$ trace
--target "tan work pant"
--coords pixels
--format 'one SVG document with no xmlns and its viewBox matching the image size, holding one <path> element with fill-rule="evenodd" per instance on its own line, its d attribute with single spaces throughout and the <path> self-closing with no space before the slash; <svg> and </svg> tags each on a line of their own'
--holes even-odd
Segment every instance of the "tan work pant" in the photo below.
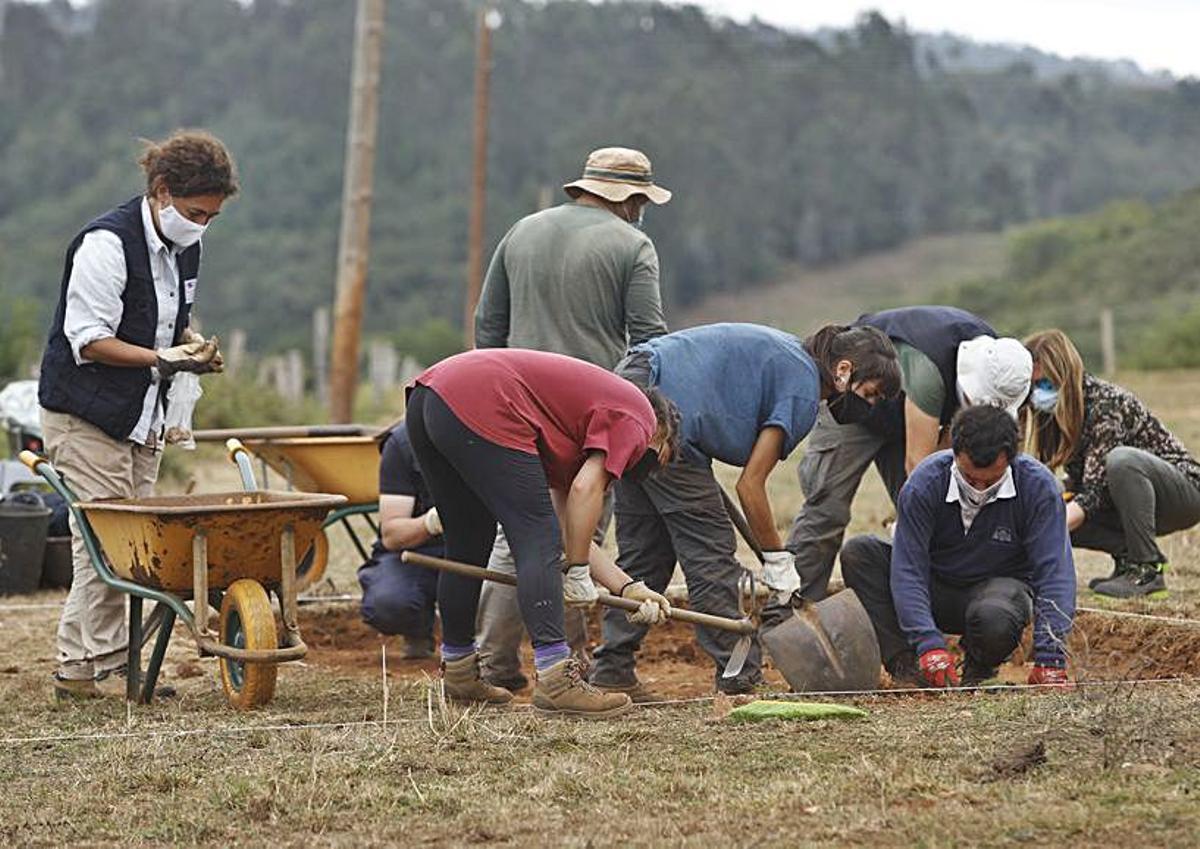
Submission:
<svg viewBox="0 0 1200 849">
<path fill-rule="evenodd" d="M 44 441 L 49 459 L 79 499 L 146 497 L 152 494 L 161 456 L 158 452 L 133 442 L 115 440 L 93 425 L 78 417 L 43 409 L 41 413 Z M 125 662 L 125 651 L 128 643 L 124 595 L 104 584 L 94 569 L 75 521 L 72 516 L 73 580 L 57 630 L 58 677 L 74 680 L 87 680 L 121 667 Z"/>
</svg>

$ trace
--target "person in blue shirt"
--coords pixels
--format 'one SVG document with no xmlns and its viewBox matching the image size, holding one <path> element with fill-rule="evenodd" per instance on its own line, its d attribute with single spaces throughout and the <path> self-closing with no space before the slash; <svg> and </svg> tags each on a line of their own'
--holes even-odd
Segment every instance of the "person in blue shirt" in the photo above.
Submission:
<svg viewBox="0 0 1200 849">
<path fill-rule="evenodd" d="M 959 411 L 951 426 L 951 449 L 934 453 L 918 465 L 901 490 L 893 544 L 868 535 L 850 539 L 840 551 L 845 584 L 857 593 L 873 622 L 886 668 L 896 681 L 918 681 L 932 687 L 976 685 L 996 676 L 997 667 L 1013 653 L 1027 624 L 1033 619 L 1034 665 L 1028 683 L 1067 685 L 1066 642 L 1075 613 L 1075 571 L 1065 521 L 1064 503 L 1052 472 L 1030 456 L 1018 453 L 1018 427 L 1010 413 L 987 404 Z M 950 652 L 943 632 L 961 635 L 962 673 Z"/>
<path fill-rule="evenodd" d="M 681 456 L 655 476 L 637 484 L 623 480 L 615 484 L 616 532 L 620 567 L 658 592 L 664 591 L 678 561 L 686 578 L 691 609 L 727 617 L 738 617 L 738 580 L 743 570 L 736 558 L 735 532 L 711 466 L 714 459 L 743 469 L 735 490 L 746 519 L 765 556 L 762 579 L 786 603 L 801 584 L 792 555 L 784 549 L 766 491 L 766 480 L 776 465 L 790 454 L 813 426 L 821 400 L 827 401 L 834 415 L 847 422 L 865 419 L 877 398 L 896 396 L 900 390 L 900 372 L 894 347 L 885 334 L 874 328 L 825 327 L 804 343 L 790 334 L 758 325 L 721 323 L 674 332 L 634 346 L 616 372 L 642 387 L 657 387 L 677 405 L 680 414 Z M 603 689 L 626 692 L 637 702 L 655 698 L 637 679 L 634 656 L 647 630 L 608 610 L 603 621 L 603 645 L 596 649 L 591 683 Z M 697 642 L 716 664 L 717 688 L 730 693 L 750 691 L 761 679 L 761 649 L 755 644 L 738 677 L 719 678 L 738 636 L 711 629 L 697 628 Z"/>
<path fill-rule="evenodd" d="M 380 488 L 380 538 L 375 542 L 370 559 L 358 569 L 358 578 L 363 591 L 361 614 L 368 625 L 385 635 L 402 635 L 405 640 L 405 659 L 429 658 L 433 656 L 433 632 L 438 571 L 400 562 L 401 552 L 409 550 L 437 557 L 444 556 L 441 523 L 411 446 L 405 424 L 401 422 L 388 432 L 382 443 L 379 474 Z"/>
</svg>

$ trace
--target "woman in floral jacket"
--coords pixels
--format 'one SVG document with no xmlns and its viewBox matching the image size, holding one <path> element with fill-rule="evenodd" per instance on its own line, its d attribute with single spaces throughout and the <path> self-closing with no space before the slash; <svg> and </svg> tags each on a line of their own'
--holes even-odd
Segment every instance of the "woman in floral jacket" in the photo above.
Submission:
<svg viewBox="0 0 1200 849">
<path fill-rule="evenodd" d="M 1113 597 L 1165 597 L 1166 558 L 1156 542 L 1156 537 L 1191 527 L 1200 521 L 1200 465 L 1182 443 L 1129 391 L 1085 373 L 1079 352 L 1061 330 L 1046 330 L 1024 340 L 1033 358 L 1033 385 L 1027 409 L 1026 430 L 1029 452 L 1053 469 L 1065 466 L 1068 496 L 1067 519 L 1073 545 L 1108 552 L 1115 558 L 1113 574 L 1089 583 L 1095 593 Z"/>
</svg>

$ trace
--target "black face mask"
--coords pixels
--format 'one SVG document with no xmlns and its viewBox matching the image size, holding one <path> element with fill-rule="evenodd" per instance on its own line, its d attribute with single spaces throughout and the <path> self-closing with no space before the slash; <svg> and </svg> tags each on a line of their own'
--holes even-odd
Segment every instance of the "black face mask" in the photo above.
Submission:
<svg viewBox="0 0 1200 849">
<path fill-rule="evenodd" d="M 829 411 L 836 422 L 841 425 L 862 423 L 870 416 L 873 408 L 870 402 L 851 390 L 847 389 L 830 397 L 827 402 Z"/>
<path fill-rule="evenodd" d="M 660 468 L 658 452 L 652 448 L 647 448 L 641 458 L 625 472 L 621 479 L 635 483 L 639 483 L 643 481 L 653 472 Z"/>
</svg>

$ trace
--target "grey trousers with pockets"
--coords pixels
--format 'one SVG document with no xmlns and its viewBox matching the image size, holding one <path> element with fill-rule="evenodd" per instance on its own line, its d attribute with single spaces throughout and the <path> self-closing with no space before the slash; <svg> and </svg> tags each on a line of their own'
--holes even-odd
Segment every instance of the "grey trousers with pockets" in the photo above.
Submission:
<svg viewBox="0 0 1200 849">
<path fill-rule="evenodd" d="M 805 502 L 794 522 L 786 546 L 796 557 L 795 565 L 802 582 L 801 595 L 815 601 L 825 597 L 830 576 L 850 518 L 852 502 L 867 468 L 874 463 L 894 504 L 905 479 L 905 447 L 902 439 L 888 439 L 860 424 L 838 425 L 822 403 L 816 423 L 807 440 L 798 473 Z"/>
<path fill-rule="evenodd" d="M 1106 457 L 1106 481 L 1113 507 L 1087 515 L 1084 523 L 1071 534 L 1072 544 L 1077 547 L 1104 551 L 1138 564 L 1161 564 L 1168 560 L 1156 544 L 1156 537 L 1192 527 L 1200 521 L 1200 487 L 1188 476 L 1157 456 L 1136 448 L 1121 446 L 1110 451 Z"/>
</svg>

